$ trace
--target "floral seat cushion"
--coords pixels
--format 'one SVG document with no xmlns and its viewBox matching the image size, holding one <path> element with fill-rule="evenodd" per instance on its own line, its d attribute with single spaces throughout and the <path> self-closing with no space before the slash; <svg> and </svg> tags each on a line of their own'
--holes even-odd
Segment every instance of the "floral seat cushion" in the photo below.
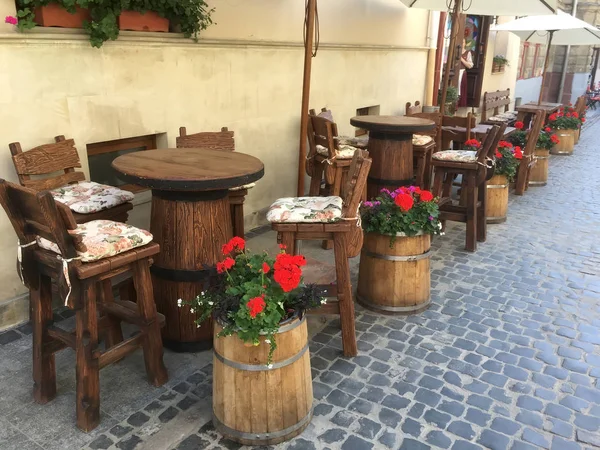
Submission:
<svg viewBox="0 0 600 450">
<path fill-rule="evenodd" d="M 285 222 L 294 223 L 325 223 L 334 222 L 340 220 L 342 216 L 342 206 L 343 202 L 341 198 L 336 196 L 328 197 L 296 197 L 280 198 L 272 204 L 267 213 L 267 220 L 272 223 L 281 223 Z"/>
<path fill-rule="evenodd" d="M 498 115 L 490 117 L 486 120 L 490 121 L 495 122 L 505 122 L 510 120 L 510 118 L 504 116 Z"/>
<path fill-rule="evenodd" d="M 150 232 L 122 223 L 106 220 L 95 220 L 80 225 L 74 230 L 69 230 L 69 234 L 81 236 L 83 243 L 86 247 L 86 252 L 77 254 L 83 262 L 88 262 L 95 261 L 113 256 L 147 244 L 151 242 L 153 237 Z M 57 244 L 39 236 L 36 239 L 38 247 L 60 254 L 59 248 Z"/>
<path fill-rule="evenodd" d="M 229 191 L 238 191 L 246 189 L 250 189 L 256 186 L 256 183 L 250 183 L 242 186 L 230 188 Z"/>
<path fill-rule="evenodd" d="M 433 141 L 433 137 L 432 136 L 415 134 L 412 139 L 412 143 L 413 145 L 422 146 L 427 145 Z"/>
<path fill-rule="evenodd" d="M 357 148 L 350 145 L 340 144 L 336 152 L 336 159 L 352 159 Z M 316 148 L 319 155 L 327 157 L 329 155 L 328 150 L 325 146 L 317 145 Z"/>
<path fill-rule="evenodd" d="M 338 144 L 343 145 L 347 145 L 363 149 L 365 149 L 368 147 L 369 137 L 367 136 L 352 137 L 348 136 L 337 136 L 333 139 L 337 140 Z"/>
<path fill-rule="evenodd" d="M 114 187 L 93 182 L 86 181 L 64 186 L 50 191 L 55 200 L 66 205 L 73 211 L 80 214 L 90 214 L 105 210 L 131 201 L 135 198 L 133 193 Z"/>
<path fill-rule="evenodd" d="M 477 161 L 477 156 L 476 151 L 468 150 L 447 150 L 433 153 L 432 158 L 436 160 L 445 161 L 457 162 L 464 163 L 471 163 Z"/>
</svg>

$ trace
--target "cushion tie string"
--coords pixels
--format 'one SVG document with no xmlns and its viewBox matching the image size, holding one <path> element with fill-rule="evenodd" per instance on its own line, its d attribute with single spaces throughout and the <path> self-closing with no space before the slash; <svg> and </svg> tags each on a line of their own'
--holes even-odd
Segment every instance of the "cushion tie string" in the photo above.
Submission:
<svg viewBox="0 0 600 450">
<path fill-rule="evenodd" d="M 19 276 L 23 285 L 25 285 L 23 278 L 22 269 L 22 249 L 25 248 L 38 244 L 35 240 L 26 244 L 21 244 L 19 239 L 17 239 L 17 254 L 18 266 Z"/>
<path fill-rule="evenodd" d="M 62 260 L 62 271 L 65 278 L 65 281 L 68 287 L 68 291 L 66 296 L 64 305 L 68 307 L 68 301 L 72 291 L 72 288 L 69 275 L 68 267 L 68 263 L 69 263 L 75 260 L 80 260 L 81 256 L 66 259 L 59 255 L 57 255 L 57 259 Z"/>
</svg>

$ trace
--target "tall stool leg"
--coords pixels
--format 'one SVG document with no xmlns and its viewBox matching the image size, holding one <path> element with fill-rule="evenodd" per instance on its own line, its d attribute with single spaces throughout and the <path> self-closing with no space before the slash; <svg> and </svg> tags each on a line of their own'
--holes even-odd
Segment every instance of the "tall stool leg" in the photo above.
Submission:
<svg viewBox="0 0 600 450">
<path fill-rule="evenodd" d="M 354 306 L 350 276 L 350 271 L 347 250 L 347 233 L 343 232 L 334 233 L 334 246 L 336 273 L 338 300 L 340 315 L 343 350 L 344 355 L 348 357 L 356 356 L 358 354 L 355 330 L 355 317 Z"/>
<path fill-rule="evenodd" d="M 487 196 L 487 184 L 484 180 L 484 182 L 478 186 L 478 194 L 479 206 L 477 210 L 477 241 L 481 242 L 485 242 L 487 238 L 487 222 L 486 218 Z"/>
<path fill-rule="evenodd" d="M 467 189 L 467 198 L 466 213 L 467 217 L 466 228 L 466 250 L 472 252 L 476 251 L 477 241 L 476 236 L 477 238 L 477 189 L 475 176 L 470 174 L 467 177 L 466 187 Z"/>
<path fill-rule="evenodd" d="M 140 315 L 144 323 L 141 330 L 144 335 L 143 342 L 143 350 L 146 369 L 150 383 L 157 387 L 163 385 L 168 379 L 167 371 L 163 361 L 163 348 L 160 331 L 160 325 L 158 320 L 149 268 L 149 263 L 147 259 L 136 261 L 132 266 L 133 278 L 137 295 L 137 304 Z"/>
<path fill-rule="evenodd" d="M 104 332 L 105 341 L 107 349 L 112 347 L 123 341 L 123 335 L 121 325 L 121 321 L 117 318 L 109 314 L 105 314 L 107 326 Z M 102 304 L 107 304 L 114 303 L 114 299 L 111 280 L 107 279 L 99 283 L 98 284 L 97 289 L 99 289 L 99 296 Z"/>
<path fill-rule="evenodd" d="M 295 255 L 297 251 L 297 243 L 295 239 L 295 232 L 281 232 L 281 244 L 285 246 L 286 252 L 291 255 Z"/>
<path fill-rule="evenodd" d="M 52 305 L 51 280 L 48 276 L 40 275 L 39 290 L 32 290 L 30 294 L 32 309 L 32 315 L 31 319 L 33 326 L 33 368 L 34 390 L 34 398 L 37 403 L 44 404 L 53 399 L 56 395 L 56 377 L 55 358 L 53 353 L 49 352 L 45 349 L 46 345 L 50 340 L 47 330 L 49 324 L 53 319 Z"/>
<path fill-rule="evenodd" d="M 82 305 L 76 314 L 76 393 L 77 401 L 76 405 L 77 421 L 77 426 L 84 431 L 88 432 L 97 427 L 100 420 L 99 373 L 98 359 L 94 357 L 94 353 L 97 349 L 98 343 L 97 311 L 96 302 L 96 282 L 86 281 L 82 283 Z"/>
</svg>

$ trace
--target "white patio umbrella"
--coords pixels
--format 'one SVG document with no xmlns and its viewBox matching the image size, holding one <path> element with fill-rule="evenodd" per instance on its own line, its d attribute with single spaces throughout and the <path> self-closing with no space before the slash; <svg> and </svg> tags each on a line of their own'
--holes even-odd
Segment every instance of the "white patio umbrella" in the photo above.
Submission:
<svg viewBox="0 0 600 450">
<path fill-rule="evenodd" d="M 542 82 L 538 104 L 540 104 L 542 100 L 549 59 L 550 45 L 596 45 L 600 44 L 600 31 L 594 26 L 561 11 L 557 11 L 557 15 L 550 15 L 532 16 L 526 17 L 493 27 L 492 29 L 496 31 L 509 31 L 517 35 L 523 40 L 534 43 L 547 43 L 547 49 L 544 67 Z"/>
<path fill-rule="evenodd" d="M 458 35 L 458 18 L 461 13 L 485 15 L 494 16 L 498 15 L 519 16 L 537 14 L 535 15 L 554 14 L 557 10 L 557 0 L 399 0 L 408 7 L 442 11 L 452 11 L 452 27 L 447 62 L 447 67 L 444 73 L 444 78 L 440 106 L 445 104 L 450 72 L 448 65 L 452 62 L 457 63 L 454 61 L 457 33 Z"/>
</svg>

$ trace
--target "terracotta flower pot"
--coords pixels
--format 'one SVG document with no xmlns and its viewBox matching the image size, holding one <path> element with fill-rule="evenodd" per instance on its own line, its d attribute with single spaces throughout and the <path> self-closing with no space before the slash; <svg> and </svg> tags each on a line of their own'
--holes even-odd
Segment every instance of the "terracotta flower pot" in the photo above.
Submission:
<svg viewBox="0 0 600 450">
<path fill-rule="evenodd" d="M 34 21 L 39 25 L 45 27 L 81 28 L 83 28 L 83 22 L 91 19 L 90 18 L 89 10 L 76 6 L 76 11 L 73 15 L 57 3 L 51 3 L 47 5 L 35 7 L 34 12 Z"/>
<path fill-rule="evenodd" d="M 152 32 L 169 32 L 169 20 L 160 16 L 155 12 L 149 11 L 143 14 L 135 11 L 122 11 L 118 19 L 119 30 L 143 31 Z"/>
</svg>

